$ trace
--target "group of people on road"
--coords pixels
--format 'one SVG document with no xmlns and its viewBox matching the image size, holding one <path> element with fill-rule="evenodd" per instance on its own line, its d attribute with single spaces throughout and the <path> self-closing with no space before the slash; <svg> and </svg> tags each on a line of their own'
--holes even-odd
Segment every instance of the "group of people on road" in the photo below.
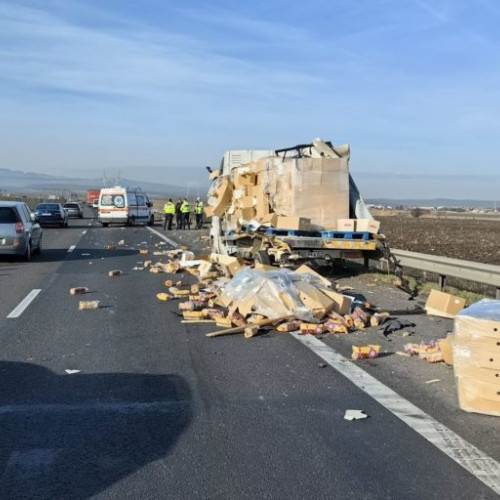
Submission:
<svg viewBox="0 0 500 500">
<path fill-rule="evenodd" d="M 191 219 L 192 207 L 186 198 L 183 199 L 179 198 L 175 204 L 171 198 L 166 202 L 163 209 L 165 214 L 163 229 L 171 230 L 175 216 L 176 225 L 176 229 L 191 229 Z M 194 211 L 196 223 L 195 229 L 201 229 L 203 225 L 204 204 L 200 197 L 197 197 L 194 207 Z"/>
</svg>

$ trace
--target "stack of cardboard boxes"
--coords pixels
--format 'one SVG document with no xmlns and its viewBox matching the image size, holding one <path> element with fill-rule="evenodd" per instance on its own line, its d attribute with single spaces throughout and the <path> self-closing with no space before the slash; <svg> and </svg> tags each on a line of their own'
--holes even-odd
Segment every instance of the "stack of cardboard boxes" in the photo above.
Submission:
<svg viewBox="0 0 500 500">
<path fill-rule="evenodd" d="M 464 411 L 500 416 L 500 300 L 484 299 L 461 311 L 456 317 L 453 344 L 453 363 L 458 392 L 459 405 Z"/>
<path fill-rule="evenodd" d="M 236 229 L 253 221 L 279 229 L 310 231 L 326 230 L 335 231 L 365 231 L 377 234 L 380 223 L 367 219 L 359 220 L 349 219 L 349 182 L 348 155 L 339 158 L 310 157 L 288 158 L 273 156 L 243 165 L 232 170 L 230 174 L 216 179 L 209 195 L 209 202 L 206 211 L 207 216 L 225 217 L 227 229 Z"/>
</svg>

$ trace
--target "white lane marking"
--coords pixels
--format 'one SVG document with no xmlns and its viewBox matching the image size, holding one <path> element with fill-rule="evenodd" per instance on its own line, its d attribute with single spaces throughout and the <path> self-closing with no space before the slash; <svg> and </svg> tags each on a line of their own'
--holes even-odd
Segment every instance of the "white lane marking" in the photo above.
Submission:
<svg viewBox="0 0 500 500">
<path fill-rule="evenodd" d="M 87 225 L 90 226 L 92 225 L 92 222 L 91 222 Z"/>
<path fill-rule="evenodd" d="M 76 245 L 72 245 L 68 248 L 67 252 L 69 253 L 73 252 L 76 247 Z"/>
<path fill-rule="evenodd" d="M 17 318 L 21 316 L 21 315 L 42 290 L 43 289 L 33 289 L 7 316 L 7 318 Z"/>
<path fill-rule="evenodd" d="M 84 235 L 87 233 L 87 230 L 83 230 L 85 231 L 82 231 L 81 235 L 83 236 Z"/>
<path fill-rule="evenodd" d="M 177 248 L 179 247 L 179 244 L 175 242 L 169 238 L 158 231 L 148 226 L 147 225 L 147 229 L 152 232 L 160 238 L 162 239 L 171 245 L 172 247 Z"/>
<path fill-rule="evenodd" d="M 360 368 L 356 366 L 334 350 L 313 336 L 309 335 L 300 335 L 296 332 L 292 332 L 293 336 L 339 372 L 355 385 L 366 393 L 387 409 L 411 428 L 422 436 L 485 484 L 498 494 L 500 494 L 500 464 L 471 444 L 388 387 Z"/>
</svg>

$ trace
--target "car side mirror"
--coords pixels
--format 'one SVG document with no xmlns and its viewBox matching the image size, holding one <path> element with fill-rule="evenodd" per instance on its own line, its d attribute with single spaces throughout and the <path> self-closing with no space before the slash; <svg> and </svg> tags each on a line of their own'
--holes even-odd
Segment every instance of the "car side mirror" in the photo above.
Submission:
<svg viewBox="0 0 500 500">
<path fill-rule="evenodd" d="M 149 201 L 145 204 L 150 208 L 153 206 L 153 203 Z"/>
</svg>

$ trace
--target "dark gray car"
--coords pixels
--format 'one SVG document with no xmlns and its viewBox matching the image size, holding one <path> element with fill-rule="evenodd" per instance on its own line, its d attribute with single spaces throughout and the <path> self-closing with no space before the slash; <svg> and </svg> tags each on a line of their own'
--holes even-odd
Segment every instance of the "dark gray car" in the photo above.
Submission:
<svg viewBox="0 0 500 500">
<path fill-rule="evenodd" d="M 12 202 L 0 201 L 0 255 L 15 255 L 20 256 L 29 261 L 33 252 L 40 252 L 42 247 L 42 229 L 39 224 L 35 220 L 28 206 L 22 202 Z"/>
<path fill-rule="evenodd" d="M 42 203 L 38 204 L 35 210 L 35 217 L 41 226 L 48 225 L 58 225 L 61 227 L 68 227 L 68 216 L 63 207 L 60 203 Z"/>
</svg>

